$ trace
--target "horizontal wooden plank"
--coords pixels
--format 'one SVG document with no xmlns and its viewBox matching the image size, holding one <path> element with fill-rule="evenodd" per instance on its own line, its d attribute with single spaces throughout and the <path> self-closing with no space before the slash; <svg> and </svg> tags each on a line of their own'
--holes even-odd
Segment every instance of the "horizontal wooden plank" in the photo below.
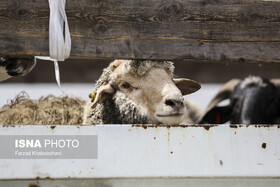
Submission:
<svg viewBox="0 0 280 187">
<path fill-rule="evenodd" d="M 181 60 L 226 61 L 280 62 L 280 1 L 230 0 L 173 0 L 169 1 L 159 0 L 143 0 L 139 1 L 129 0 L 125 1 L 119 0 L 106 0 L 102 1 L 92 0 L 73 0 L 67 2 L 66 8 L 72 40 L 72 46 L 71 57 L 82 58 L 133 58 Z M 49 8 L 47 0 L 28 0 L 24 1 L 14 0 L 0 1 L 0 55 L 48 55 L 49 46 L 48 39 Z"/>
</svg>

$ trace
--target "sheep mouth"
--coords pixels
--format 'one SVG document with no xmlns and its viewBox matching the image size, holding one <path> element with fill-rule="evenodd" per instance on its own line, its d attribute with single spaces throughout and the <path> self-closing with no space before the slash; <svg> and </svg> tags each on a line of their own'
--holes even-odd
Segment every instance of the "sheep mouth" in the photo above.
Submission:
<svg viewBox="0 0 280 187">
<path fill-rule="evenodd" d="M 179 117 L 183 115 L 182 113 L 175 113 L 174 114 L 170 114 L 162 115 L 158 114 L 155 116 L 162 117 Z"/>
</svg>

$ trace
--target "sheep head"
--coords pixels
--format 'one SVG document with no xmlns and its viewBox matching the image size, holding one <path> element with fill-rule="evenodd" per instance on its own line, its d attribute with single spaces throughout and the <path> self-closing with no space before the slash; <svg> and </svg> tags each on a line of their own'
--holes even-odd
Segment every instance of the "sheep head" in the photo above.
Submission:
<svg viewBox="0 0 280 187">
<path fill-rule="evenodd" d="M 230 121 L 231 124 L 272 124 L 279 123 L 280 115 L 279 117 L 280 108 L 279 79 L 270 80 L 257 76 L 249 76 L 242 80 L 238 79 L 233 79 L 224 84 L 216 95 L 211 101 L 204 113 L 200 118 L 199 123 L 214 123 L 218 124 L 223 123 Z M 220 103 L 225 100 L 229 100 L 229 103 L 226 105 L 220 106 Z"/>
<path fill-rule="evenodd" d="M 30 72 L 34 67 L 36 63 L 35 62 L 33 58 L 34 57 L 18 57 L 0 56 L 0 82 L 5 80 L 11 77 L 18 76 L 23 76 Z"/>
<path fill-rule="evenodd" d="M 166 61 L 153 61 L 145 60 L 147 61 L 133 60 L 116 60 L 110 64 L 108 68 L 104 69 L 103 73 L 97 82 L 95 90 L 90 96 L 92 99 L 92 108 L 95 108 L 99 104 L 109 99 L 113 99 L 122 112 L 129 109 L 123 103 L 125 97 L 126 101 L 133 105 L 134 105 L 140 115 L 147 117 L 149 123 L 178 124 L 183 121 L 184 116 L 185 118 L 186 109 L 183 96 L 194 92 L 201 88 L 197 82 L 183 78 L 177 79 L 173 78 L 174 67 L 172 62 Z"/>
</svg>

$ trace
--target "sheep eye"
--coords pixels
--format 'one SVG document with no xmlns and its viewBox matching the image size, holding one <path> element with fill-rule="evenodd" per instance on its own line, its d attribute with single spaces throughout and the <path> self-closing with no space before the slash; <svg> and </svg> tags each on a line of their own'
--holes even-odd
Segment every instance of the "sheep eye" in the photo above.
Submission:
<svg viewBox="0 0 280 187">
<path fill-rule="evenodd" d="M 123 88 L 128 89 L 132 87 L 129 83 L 125 82 L 127 83 L 124 83 L 120 86 Z"/>
</svg>

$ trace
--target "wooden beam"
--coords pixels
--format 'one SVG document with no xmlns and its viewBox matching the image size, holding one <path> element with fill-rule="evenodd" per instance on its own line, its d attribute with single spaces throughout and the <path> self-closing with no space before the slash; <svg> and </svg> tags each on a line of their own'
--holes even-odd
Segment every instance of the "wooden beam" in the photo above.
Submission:
<svg viewBox="0 0 280 187">
<path fill-rule="evenodd" d="M 72 40 L 72 46 L 71 57 L 78 58 L 101 58 L 105 59 L 120 58 L 131 58 L 181 60 L 214 61 L 237 61 L 268 62 L 280 62 L 280 1 L 254 0 L 173 0 L 169 1 L 161 0 L 143 0 L 139 1 L 131 0 L 72 0 L 67 2 L 66 8 Z M 8 0 L 0 2 L 0 55 L 48 55 L 48 33 L 49 9 L 47 0 Z"/>
</svg>

